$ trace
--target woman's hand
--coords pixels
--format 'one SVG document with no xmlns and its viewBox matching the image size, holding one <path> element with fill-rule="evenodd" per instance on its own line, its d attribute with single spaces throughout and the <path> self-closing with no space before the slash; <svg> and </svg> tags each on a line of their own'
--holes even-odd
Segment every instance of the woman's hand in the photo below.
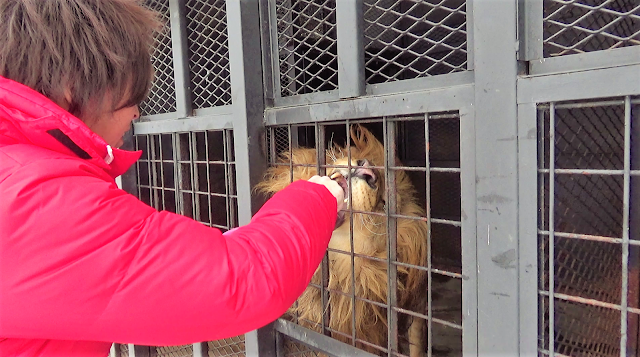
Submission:
<svg viewBox="0 0 640 357">
<path fill-rule="evenodd" d="M 326 176 L 321 176 L 315 175 L 309 179 L 309 181 L 318 184 L 325 186 L 336 199 L 337 201 L 337 210 L 338 212 L 342 210 L 344 205 L 344 191 L 340 185 Z"/>
</svg>

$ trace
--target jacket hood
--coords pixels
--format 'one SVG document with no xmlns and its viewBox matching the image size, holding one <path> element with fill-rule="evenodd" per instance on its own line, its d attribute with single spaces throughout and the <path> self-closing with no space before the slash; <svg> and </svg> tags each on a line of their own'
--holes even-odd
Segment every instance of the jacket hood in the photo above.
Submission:
<svg viewBox="0 0 640 357">
<path fill-rule="evenodd" d="M 0 76 L 0 147 L 12 144 L 30 144 L 83 159 L 101 168 L 114 178 L 122 174 L 141 157 L 142 151 L 133 152 L 110 147 L 103 139 L 92 131 L 79 119 L 57 105 L 49 99 L 32 89 L 19 83 Z"/>
</svg>

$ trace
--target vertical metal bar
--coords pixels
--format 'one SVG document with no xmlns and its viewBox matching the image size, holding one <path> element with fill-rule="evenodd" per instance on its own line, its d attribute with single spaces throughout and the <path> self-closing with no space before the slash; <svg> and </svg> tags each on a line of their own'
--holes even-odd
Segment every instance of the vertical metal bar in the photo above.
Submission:
<svg viewBox="0 0 640 357">
<path fill-rule="evenodd" d="M 388 292 L 387 300 L 388 306 L 387 310 L 388 328 L 388 356 L 391 357 L 398 351 L 398 320 L 397 311 L 393 308 L 397 307 L 397 265 L 395 264 L 397 260 L 397 220 L 390 215 L 395 214 L 397 209 L 397 191 L 395 171 L 388 169 L 396 166 L 395 160 L 396 152 L 395 122 L 389 123 L 388 118 L 384 116 L 383 120 L 384 132 L 385 162 L 386 194 L 387 198 L 386 202 L 387 226 L 387 250 L 388 272 Z"/>
<path fill-rule="evenodd" d="M 330 336 L 330 333 L 327 328 L 329 326 L 331 313 L 329 302 L 329 294 L 328 287 L 330 274 L 329 261 L 329 253 L 327 252 L 323 258 L 321 265 L 321 286 L 322 306 L 323 310 L 321 332 L 325 335 Z M 326 164 L 325 143 L 325 128 L 316 122 L 314 127 L 315 129 L 315 145 L 317 157 L 316 158 L 316 171 L 318 175 L 324 175 L 326 170 L 324 166 Z"/>
<path fill-rule="evenodd" d="M 289 125 L 287 125 L 288 144 L 289 158 L 289 166 L 290 182 L 293 182 L 294 178 L 293 171 L 293 150 L 292 131 L 293 129 L 290 123 Z"/>
<path fill-rule="evenodd" d="M 163 210 L 166 210 L 165 188 L 164 183 L 165 182 L 164 177 L 164 156 L 162 144 L 162 134 L 158 134 L 158 143 L 160 155 L 160 182 L 161 192 L 162 202 L 161 206 Z"/>
<path fill-rule="evenodd" d="M 226 203 L 225 207 L 226 211 L 226 225 L 227 229 L 231 229 L 231 209 L 230 186 L 231 182 L 230 177 L 230 173 L 228 161 L 229 155 L 228 151 L 229 147 L 227 138 L 228 132 L 226 131 L 222 131 L 223 137 L 223 156 L 225 176 L 225 193 Z"/>
<path fill-rule="evenodd" d="M 427 249 L 428 254 L 427 261 L 427 318 L 427 344 L 428 348 L 427 353 L 427 357 L 432 357 L 433 353 L 433 332 L 432 323 L 433 313 L 432 290 L 433 286 L 432 282 L 432 232 L 431 209 L 431 198 L 430 165 L 429 115 L 427 112 L 424 116 L 425 153 L 425 190 L 426 206 L 427 232 Z"/>
<path fill-rule="evenodd" d="M 271 49 L 270 54 L 270 63 L 272 71 L 273 87 L 273 98 L 280 98 L 282 90 L 280 81 L 281 77 L 280 66 L 279 43 L 278 34 L 278 24 L 276 2 L 274 1 L 268 1 L 269 7 L 268 6 L 269 14 L 269 29 Z"/>
<path fill-rule="evenodd" d="M 158 181 L 158 173 L 156 167 L 157 159 L 155 153 L 155 135 L 149 135 L 149 141 L 152 148 L 151 152 L 149 152 L 150 162 L 150 169 L 152 174 L 150 184 L 152 181 L 150 193 L 151 201 L 152 206 L 157 210 L 161 210 L 161 203 L 157 193 Z"/>
<path fill-rule="evenodd" d="M 207 357 L 208 355 L 208 343 L 204 342 L 200 342 L 202 343 L 195 343 L 192 345 L 193 349 L 193 357 Z"/>
<path fill-rule="evenodd" d="M 183 209 L 183 203 L 181 197 L 181 179 L 180 152 L 180 148 L 179 135 L 176 133 L 172 133 L 173 158 L 174 170 L 174 200 L 176 207 L 176 213 L 184 214 Z"/>
<path fill-rule="evenodd" d="M 205 152 L 206 168 L 207 184 L 208 212 L 209 226 L 212 226 L 213 222 L 212 220 L 211 191 L 210 165 L 209 150 L 209 131 L 204 131 L 205 148 Z M 225 180 L 228 180 L 228 175 L 225 175 Z"/>
<path fill-rule="evenodd" d="M 623 222 L 622 241 L 622 283 L 621 302 L 621 340 L 620 342 L 621 356 L 626 356 L 627 354 L 628 301 L 628 281 L 629 247 L 629 230 L 630 176 L 631 162 L 630 158 L 631 150 L 631 109 L 630 96 L 625 96 L 624 121 L 624 165 L 623 188 Z"/>
<path fill-rule="evenodd" d="M 177 116 L 183 118 L 192 115 L 191 87 L 189 71 L 189 54 L 186 27 L 186 9 L 185 5 L 186 1 L 176 0 L 169 0 L 170 18 L 173 62 L 174 68 L 174 81 L 175 85 Z"/>
<path fill-rule="evenodd" d="M 140 197 L 139 190 L 139 163 L 137 163 L 134 165 L 122 175 L 121 180 L 121 188 L 127 192 L 139 198 Z M 139 150 L 137 147 L 137 138 L 133 134 L 133 130 L 129 130 L 124 137 L 124 143 L 121 149 L 128 150 Z"/>
<path fill-rule="evenodd" d="M 364 44 L 363 41 L 363 0 L 341 0 L 336 2 L 337 40 L 338 72 L 338 88 L 340 98 L 351 98 L 360 96 L 365 94 Z"/>
<path fill-rule="evenodd" d="M 460 109 L 460 157 L 461 207 L 462 271 L 463 276 L 462 287 L 462 311 L 463 317 L 462 326 L 463 356 L 478 356 L 478 281 L 476 217 L 476 157 L 475 153 L 476 147 L 475 111 L 473 106 L 468 106 Z"/>
<path fill-rule="evenodd" d="M 263 78 L 261 62 L 260 25 L 260 15 L 258 2 L 254 0 L 227 0 L 226 5 L 231 83 L 232 105 L 234 116 L 233 129 L 234 141 L 238 212 L 238 225 L 247 224 L 263 202 L 259 195 L 251 196 L 252 188 L 261 180 L 266 167 L 266 159 L 259 139 L 264 129 L 263 125 L 264 109 L 262 81 L 257 79 Z M 264 328 L 245 334 L 246 355 L 250 357 L 255 356 L 273 356 L 276 352 L 275 333 L 272 324 Z"/>
<path fill-rule="evenodd" d="M 475 93 L 474 99 L 475 119 L 483 125 L 475 125 L 476 162 L 484 163 L 476 166 L 476 195 L 478 286 L 478 355 L 519 355 L 518 276 L 518 218 L 519 214 L 518 181 L 517 110 L 516 83 L 518 72 L 518 64 L 516 58 L 517 0 L 499 1 L 477 1 L 473 2 L 472 23 L 474 59 Z M 506 21 L 495 21 L 499 18 Z"/>
<path fill-rule="evenodd" d="M 278 57 L 274 57 L 273 47 L 277 45 L 277 32 L 276 35 L 276 40 L 274 43 L 272 36 L 272 29 L 278 30 L 275 21 L 273 27 L 271 18 L 272 14 L 271 10 L 273 9 L 273 14 L 275 17 L 275 2 L 267 0 L 259 0 L 260 21 L 261 33 L 261 45 L 263 73 L 264 97 L 266 107 L 273 107 L 275 91 L 275 77 L 274 75 Z M 276 62 L 274 67 L 274 58 Z"/>
<path fill-rule="evenodd" d="M 189 142 L 190 159 L 191 181 L 191 186 L 192 208 L 193 219 L 199 221 L 200 215 L 198 194 L 194 193 L 199 190 L 198 183 L 196 164 L 194 163 L 196 154 L 195 132 L 188 132 Z"/>
<path fill-rule="evenodd" d="M 519 49 L 518 56 L 518 60 L 529 61 L 543 58 L 543 0 L 518 0 L 518 43 Z"/>
<path fill-rule="evenodd" d="M 551 101 L 549 110 L 550 112 L 550 136 L 549 177 L 549 210 L 548 214 L 549 220 L 549 279 L 549 331 L 548 335 L 549 341 L 549 350 L 552 355 L 555 353 L 555 310 L 554 298 L 555 288 L 554 280 L 555 258 L 555 224 L 554 220 L 555 202 L 555 114 L 555 103 Z"/>
<path fill-rule="evenodd" d="M 538 281 L 536 284 L 536 294 L 538 294 L 538 305 L 539 309 L 538 314 L 538 336 L 540 336 L 544 339 L 545 330 L 544 329 L 544 325 L 547 318 L 544 309 L 540 308 L 544 306 L 544 297 L 537 292 L 537 288 L 541 286 L 540 281 L 545 277 L 545 268 L 548 257 L 544 255 L 544 251 L 539 251 L 540 247 L 536 247 L 538 258 L 537 262 L 538 264 Z M 538 116 L 538 168 L 544 168 L 546 138 L 545 125 L 545 114 L 543 111 L 539 111 Z M 544 222 L 547 217 L 547 213 L 545 209 L 546 202 L 545 189 L 545 173 L 538 173 L 539 184 L 537 188 L 538 192 L 538 204 L 539 210 L 538 215 L 539 223 L 539 227 L 543 228 Z M 539 236 L 536 240 L 537 244 L 541 244 Z"/>
<path fill-rule="evenodd" d="M 519 153 L 518 164 L 519 177 L 518 184 L 520 212 L 519 219 L 519 235 L 518 239 L 520 256 L 518 267 L 519 271 L 519 289 L 520 301 L 519 305 L 520 325 L 520 356 L 537 355 L 538 320 L 538 312 L 535 308 L 538 304 L 538 281 L 537 266 L 538 236 L 537 232 L 538 216 L 538 196 L 532 193 L 538 192 L 537 168 L 538 164 L 537 109 L 535 103 L 518 104 L 518 149 Z"/>
<path fill-rule="evenodd" d="M 475 41 L 474 37 L 473 24 L 473 9 L 474 3 L 479 0 L 466 0 L 465 9 L 466 28 L 467 36 L 467 70 L 474 70 L 475 61 L 474 58 L 474 53 Z"/>
<path fill-rule="evenodd" d="M 232 161 L 229 159 L 233 153 L 231 149 L 233 147 L 232 143 L 233 131 L 231 130 L 225 130 L 226 146 L 227 147 L 226 152 L 229 156 L 226 157 L 229 167 L 229 192 L 235 192 L 237 198 L 237 189 L 235 189 L 231 183 L 236 182 L 235 159 Z M 229 201 L 228 203 L 230 208 L 229 208 L 231 224 L 230 228 L 234 228 L 238 226 L 237 218 L 237 210 L 235 206 Z M 231 162 L 233 162 L 233 169 L 231 166 Z"/>
<path fill-rule="evenodd" d="M 356 317 L 355 311 L 357 311 L 356 305 L 355 270 L 355 249 L 353 236 L 354 224 L 354 216 L 352 204 L 353 200 L 351 199 L 352 193 L 351 176 L 348 177 L 349 182 L 348 187 L 348 195 L 349 199 L 347 208 L 349 212 L 349 232 L 351 263 L 351 274 L 352 303 L 353 308 L 351 321 L 352 327 L 352 345 L 356 347 L 356 341 L 357 337 L 356 332 Z M 350 175 L 351 171 L 351 148 L 350 123 L 347 118 L 345 125 L 346 125 L 346 143 L 348 166 L 347 171 Z"/>
</svg>

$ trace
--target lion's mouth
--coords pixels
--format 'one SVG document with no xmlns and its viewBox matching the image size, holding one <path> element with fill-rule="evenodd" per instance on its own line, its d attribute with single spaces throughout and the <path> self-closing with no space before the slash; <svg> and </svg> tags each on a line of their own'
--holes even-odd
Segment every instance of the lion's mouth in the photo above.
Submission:
<svg viewBox="0 0 640 357">
<path fill-rule="evenodd" d="M 371 165 L 367 159 L 357 161 L 357 167 L 352 168 L 350 174 L 348 172 L 345 168 L 344 172 L 338 171 L 335 172 L 329 177 L 338 183 L 344 192 L 345 204 L 348 204 L 350 191 L 349 186 L 350 178 L 358 178 L 363 180 L 373 189 L 377 189 L 377 178 L 374 172 L 370 167 Z M 336 229 L 344 223 L 344 211 L 340 211 L 338 215 L 338 219 L 336 223 Z"/>
</svg>

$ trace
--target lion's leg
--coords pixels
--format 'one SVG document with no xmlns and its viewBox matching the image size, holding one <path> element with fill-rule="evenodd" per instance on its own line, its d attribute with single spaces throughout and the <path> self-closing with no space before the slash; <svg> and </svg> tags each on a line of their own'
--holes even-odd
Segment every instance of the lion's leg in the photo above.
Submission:
<svg viewBox="0 0 640 357">
<path fill-rule="evenodd" d="M 425 349 L 424 343 L 425 329 L 425 322 L 423 319 L 414 317 L 408 332 L 408 336 L 410 347 L 410 357 L 423 357 Z"/>
</svg>

